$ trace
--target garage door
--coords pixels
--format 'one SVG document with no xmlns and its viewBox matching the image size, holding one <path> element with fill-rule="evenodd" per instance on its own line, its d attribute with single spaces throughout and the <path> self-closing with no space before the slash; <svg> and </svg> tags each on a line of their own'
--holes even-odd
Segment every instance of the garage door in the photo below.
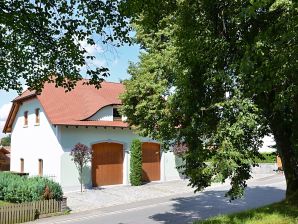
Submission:
<svg viewBox="0 0 298 224">
<path fill-rule="evenodd" d="M 99 186 L 108 185 L 123 184 L 123 145 L 115 143 L 100 143 L 92 146 L 93 151 L 92 156 L 92 181 L 94 187 Z"/>
<path fill-rule="evenodd" d="M 142 171 L 143 169 L 142 177 L 144 182 L 155 181 L 160 180 L 160 145 L 156 143 L 143 143 L 142 146 Z"/>
</svg>

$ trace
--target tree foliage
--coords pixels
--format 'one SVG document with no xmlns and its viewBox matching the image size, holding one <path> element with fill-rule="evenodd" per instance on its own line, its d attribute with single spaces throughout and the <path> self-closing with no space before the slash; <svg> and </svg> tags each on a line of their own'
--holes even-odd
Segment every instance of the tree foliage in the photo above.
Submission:
<svg viewBox="0 0 298 224">
<path fill-rule="evenodd" d="M 139 62 L 130 66 L 131 80 L 124 81 L 127 91 L 122 97 L 124 104 L 121 111 L 127 116 L 129 124 L 136 127 L 140 134 L 147 135 L 164 142 L 169 146 L 183 142 L 187 145 L 185 171 L 192 186 L 199 190 L 209 186 L 214 178 L 224 180 L 228 178 L 231 180 L 231 188 L 227 193 L 232 199 L 241 196 L 246 185 L 246 181 L 250 176 L 251 166 L 255 166 L 260 156 L 258 149 L 262 143 L 261 139 L 265 134 L 273 133 L 278 151 L 282 158 L 287 184 L 287 196 L 298 188 L 298 108 L 298 78 L 297 74 L 298 62 L 297 58 L 298 54 L 298 2 L 288 0 L 273 0 L 251 1 L 245 0 L 229 1 L 221 0 L 177 1 L 173 0 L 163 1 L 156 7 L 155 1 L 146 1 L 132 0 L 126 2 L 126 11 L 132 18 L 132 22 L 137 32 L 136 41 L 143 47 Z"/>
<path fill-rule="evenodd" d="M 74 162 L 79 172 L 79 179 L 81 186 L 81 193 L 83 190 L 83 168 L 90 162 L 91 158 L 91 151 L 86 145 L 79 143 L 77 143 L 71 151 L 70 156 L 71 154 L 72 159 Z"/>
<path fill-rule="evenodd" d="M 141 141 L 138 139 L 134 139 L 132 142 L 131 146 L 130 155 L 130 182 L 132 186 L 138 186 L 142 184 L 142 150 Z"/>
<path fill-rule="evenodd" d="M 31 1 L 19 0 L 11 1 L 5 0 L 0 2 L 0 89 L 21 91 L 22 87 L 21 82 L 23 79 L 28 87 L 39 91 L 42 89 L 44 82 L 55 82 L 58 86 L 62 86 L 67 90 L 71 90 L 75 85 L 77 80 L 81 80 L 84 75 L 91 79 L 85 84 L 93 84 L 99 87 L 102 78 L 108 76 L 108 68 L 93 66 L 93 61 L 95 57 L 92 53 L 85 51 L 88 49 L 81 43 L 86 43 L 92 46 L 99 44 L 110 44 L 117 46 L 129 42 L 129 34 L 130 29 L 127 25 L 127 18 L 119 13 L 119 0 L 98 1 L 94 0 L 87 1 L 77 0 L 64 1 L 60 0 L 56 1 L 37 0 Z M 79 69 L 83 66 L 87 66 L 85 74 Z"/>
<path fill-rule="evenodd" d="M 2 138 L 0 144 L 0 145 L 5 146 L 10 146 L 11 142 L 11 135 L 9 135 L 7 136 Z"/>
</svg>

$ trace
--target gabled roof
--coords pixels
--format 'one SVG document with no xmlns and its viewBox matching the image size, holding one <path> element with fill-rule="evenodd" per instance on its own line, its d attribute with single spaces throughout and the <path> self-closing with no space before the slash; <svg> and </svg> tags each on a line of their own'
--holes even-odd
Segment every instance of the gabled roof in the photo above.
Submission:
<svg viewBox="0 0 298 224">
<path fill-rule="evenodd" d="M 0 152 L 3 154 L 10 154 L 10 146 L 1 146 L 0 144 Z"/>
<path fill-rule="evenodd" d="M 32 98 L 37 98 L 40 102 L 50 122 L 55 125 L 73 125 L 80 126 L 78 125 L 95 126 L 118 127 L 128 127 L 127 123 L 120 121 L 92 121 L 86 120 L 103 107 L 110 105 L 117 105 L 121 104 L 121 100 L 119 98 L 120 94 L 124 92 L 124 87 L 122 83 L 104 82 L 101 83 L 101 88 L 97 89 L 93 86 L 83 84 L 84 80 L 78 82 L 75 88 L 69 92 L 65 92 L 65 89 L 61 87 L 56 88 L 54 83 L 46 83 L 43 90 L 39 96 L 33 91 L 26 90 L 25 92 L 13 100 L 13 105 L 7 120 L 3 132 L 10 132 L 14 120 L 19 106 L 22 102 Z"/>
</svg>

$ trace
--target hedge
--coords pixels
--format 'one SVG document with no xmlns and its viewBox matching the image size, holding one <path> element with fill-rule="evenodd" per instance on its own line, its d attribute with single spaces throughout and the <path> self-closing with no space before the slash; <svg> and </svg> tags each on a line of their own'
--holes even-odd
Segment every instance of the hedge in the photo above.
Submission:
<svg viewBox="0 0 298 224">
<path fill-rule="evenodd" d="M 18 203 L 35 201 L 47 199 L 52 199 L 61 200 L 63 195 L 61 186 L 57 183 L 47 178 L 43 177 L 35 177 L 19 176 L 15 174 L 8 172 L 0 172 L 0 199 L 7 202 Z"/>
<path fill-rule="evenodd" d="M 137 139 L 135 139 L 132 141 L 131 148 L 131 152 L 130 150 L 131 155 L 130 160 L 130 182 L 132 186 L 138 186 L 142 184 L 142 152 L 141 141 Z"/>
<path fill-rule="evenodd" d="M 258 161 L 257 159 L 258 163 L 276 163 L 276 152 L 268 153 L 263 152 L 262 154 L 261 152 L 262 157 L 263 157 L 262 159 L 258 159 Z"/>
</svg>

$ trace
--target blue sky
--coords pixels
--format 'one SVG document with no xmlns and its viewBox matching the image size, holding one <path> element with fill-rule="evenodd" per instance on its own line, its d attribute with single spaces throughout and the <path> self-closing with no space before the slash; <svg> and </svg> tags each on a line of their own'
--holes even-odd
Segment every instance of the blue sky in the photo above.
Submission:
<svg viewBox="0 0 298 224">
<path fill-rule="evenodd" d="M 106 80 L 115 82 L 119 82 L 121 80 L 129 78 L 127 71 L 128 66 L 130 62 L 137 62 L 139 53 L 139 46 L 136 45 L 132 46 L 127 45 L 119 48 L 105 47 L 105 49 L 98 47 L 101 49 L 96 53 L 97 57 L 97 65 L 101 65 L 106 66 L 110 69 L 110 76 Z M 0 138 L 4 136 L 2 132 L 4 124 L 10 109 L 11 103 L 10 103 L 17 95 L 16 91 L 12 91 L 8 92 L 0 90 Z M 95 50 L 90 48 L 90 52 L 91 51 Z"/>
</svg>

